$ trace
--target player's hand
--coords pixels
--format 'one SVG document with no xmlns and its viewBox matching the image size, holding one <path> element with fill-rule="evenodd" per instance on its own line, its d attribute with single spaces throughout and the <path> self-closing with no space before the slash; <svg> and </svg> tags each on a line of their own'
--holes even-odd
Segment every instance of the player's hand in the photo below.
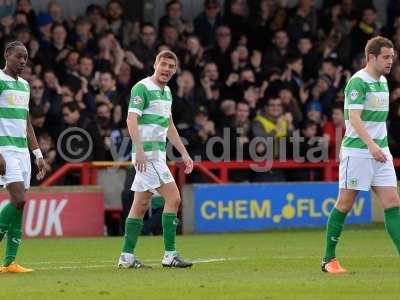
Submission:
<svg viewBox="0 0 400 300">
<path fill-rule="evenodd" d="M 369 151 L 375 160 L 376 160 L 383 163 L 387 161 L 387 157 L 386 156 L 379 146 L 375 143 L 372 143 L 368 148 Z"/>
<path fill-rule="evenodd" d="M 36 164 L 38 168 L 38 172 L 37 177 L 36 175 L 37 180 L 41 180 L 45 177 L 46 173 L 46 164 L 43 158 L 38 158 L 40 159 L 36 159 Z"/>
<path fill-rule="evenodd" d="M 136 169 L 140 172 L 142 172 L 146 171 L 147 159 L 145 154 L 143 150 L 144 149 L 138 149 L 136 153 L 134 165 Z"/>
<path fill-rule="evenodd" d="M 3 156 L 0 153 L 0 175 L 5 175 L 6 171 L 6 163 Z"/>
<path fill-rule="evenodd" d="M 190 157 L 189 154 L 186 154 L 182 156 L 182 159 L 185 165 L 185 174 L 190 174 L 192 172 L 193 168 L 193 161 Z"/>
</svg>

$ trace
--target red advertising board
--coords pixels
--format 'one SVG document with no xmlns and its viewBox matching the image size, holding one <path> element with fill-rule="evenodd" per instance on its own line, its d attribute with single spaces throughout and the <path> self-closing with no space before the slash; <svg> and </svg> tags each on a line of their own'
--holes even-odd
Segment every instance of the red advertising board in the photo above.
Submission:
<svg viewBox="0 0 400 300">
<path fill-rule="evenodd" d="M 26 237 L 70 237 L 99 236 L 104 234 L 104 199 L 103 192 L 99 189 L 84 190 L 81 188 L 56 188 L 44 188 L 33 189 L 27 192 L 26 197 L 26 202 L 24 210 L 24 215 L 23 232 Z M 0 191 L 0 210 L 9 200 L 9 194 L 5 191 Z"/>
</svg>

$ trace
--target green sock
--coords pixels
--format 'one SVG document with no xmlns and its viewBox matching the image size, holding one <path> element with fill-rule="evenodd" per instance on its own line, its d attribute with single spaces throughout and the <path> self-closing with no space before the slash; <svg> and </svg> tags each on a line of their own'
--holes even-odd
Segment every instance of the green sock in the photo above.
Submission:
<svg viewBox="0 0 400 300">
<path fill-rule="evenodd" d="M 15 259 L 19 246 L 21 242 L 22 231 L 22 227 L 23 211 L 21 210 L 17 210 L 17 212 L 16 216 L 10 225 L 9 229 L 7 233 L 7 239 L 6 252 L 4 262 L 4 266 L 7 266 L 12 263 Z"/>
<path fill-rule="evenodd" d="M 340 211 L 334 207 L 330 214 L 327 224 L 326 233 L 326 250 L 325 254 L 324 261 L 328 261 L 335 257 L 336 246 L 339 240 L 340 235 L 342 231 L 344 222 L 347 214 Z"/>
<path fill-rule="evenodd" d="M 162 216 L 162 222 L 163 232 L 165 251 L 175 251 L 175 245 L 176 229 L 178 224 L 177 219 L 177 214 L 175 213 L 163 213 Z"/>
<path fill-rule="evenodd" d="M 123 245 L 122 252 L 127 253 L 133 253 L 134 250 L 137 242 L 138 236 L 140 235 L 143 225 L 143 221 L 142 219 L 132 218 L 128 218 L 126 219 L 125 230 L 124 241 Z"/>
<path fill-rule="evenodd" d="M 12 222 L 16 215 L 18 211 L 12 203 L 11 202 L 6 205 L 3 208 L 0 212 L 0 241 L 2 240 L 5 234 L 8 230 L 11 222 Z"/>
<path fill-rule="evenodd" d="M 385 209 L 384 211 L 385 225 L 387 231 L 394 243 L 396 247 L 399 254 L 400 256 L 400 207 L 392 207 L 394 208 Z"/>
</svg>

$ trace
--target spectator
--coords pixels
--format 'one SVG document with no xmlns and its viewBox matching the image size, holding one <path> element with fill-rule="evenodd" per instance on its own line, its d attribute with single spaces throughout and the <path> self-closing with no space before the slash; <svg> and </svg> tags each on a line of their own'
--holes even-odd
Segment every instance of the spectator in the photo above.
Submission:
<svg viewBox="0 0 400 300">
<path fill-rule="evenodd" d="M 193 76 L 191 72 L 187 71 L 184 71 L 178 76 L 177 81 L 178 88 L 172 109 L 172 112 L 177 129 L 184 135 L 184 131 L 189 128 L 193 126 L 193 122 L 196 114 L 199 110 L 200 106 L 205 102 L 204 94 L 196 88 Z"/>
<path fill-rule="evenodd" d="M 171 0 L 166 3 L 165 9 L 167 14 L 160 18 L 159 23 L 159 35 L 164 35 L 164 30 L 166 26 L 170 26 L 174 28 L 178 36 L 184 33 L 190 33 L 193 31 L 191 27 L 182 17 L 182 3 L 178 0 Z"/>
<path fill-rule="evenodd" d="M 381 25 L 377 23 L 376 10 L 372 5 L 363 9 L 362 13 L 362 17 L 356 27 L 352 30 L 351 35 L 351 58 L 362 52 L 368 40 L 373 37 L 379 34 Z"/>
<path fill-rule="evenodd" d="M 109 22 L 109 29 L 113 32 L 115 36 L 123 47 L 127 47 L 138 39 L 139 32 L 138 23 L 133 23 L 124 18 L 124 12 L 122 4 L 120 0 L 111 0 L 107 3 L 106 12 Z"/>
<path fill-rule="evenodd" d="M 226 25 L 230 28 L 233 36 L 233 40 L 238 41 L 244 36 L 246 37 L 249 31 L 246 13 L 247 9 L 246 4 L 244 0 L 231 0 L 225 2 L 225 12 L 223 20 Z"/>
<path fill-rule="evenodd" d="M 145 76 L 149 76 L 153 71 L 153 64 L 156 53 L 157 44 L 156 37 L 156 32 L 155 28 L 152 24 L 148 23 L 144 23 L 141 27 L 139 40 L 130 47 L 130 51 L 125 52 L 127 62 L 137 70 L 139 71 L 138 78 Z"/>
<path fill-rule="evenodd" d="M 61 152 L 68 157 L 74 159 L 81 159 L 83 154 L 87 155 L 85 161 L 104 160 L 105 154 L 105 150 L 104 143 L 101 136 L 98 125 L 95 121 L 81 115 L 78 104 L 74 102 L 63 103 L 62 109 L 62 113 L 65 124 L 64 129 L 77 127 L 83 130 L 82 132 L 73 130 L 66 134 L 64 138 L 66 141 L 69 134 L 80 134 L 82 138 L 76 139 L 71 139 L 71 144 L 67 146 L 73 151 L 69 151 L 66 144 L 61 144 Z M 58 159 L 60 163 L 64 163 L 64 158 L 60 157 Z M 76 153 L 79 153 L 79 157 L 76 157 Z"/>
<path fill-rule="evenodd" d="M 204 0 L 204 11 L 199 14 L 194 20 L 194 31 L 195 35 L 199 37 L 202 46 L 205 48 L 212 46 L 216 42 L 215 37 L 216 33 L 216 29 L 223 23 L 222 18 L 220 14 L 221 9 L 220 8 L 220 4 L 218 0 Z"/>
<path fill-rule="evenodd" d="M 51 43 L 49 47 L 43 47 L 39 52 L 39 60 L 41 65 L 45 68 L 50 68 L 56 66 L 57 73 L 61 73 L 62 63 L 72 49 L 67 43 L 67 29 L 61 24 L 54 23 L 54 24 L 51 28 Z"/>
<path fill-rule="evenodd" d="M 126 161 L 131 159 L 132 143 L 127 127 L 126 121 L 122 121 L 117 127 L 117 128 L 112 131 L 110 136 L 111 142 L 111 152 L 113 161 Z"/>
<path fill-rule="evenodd" d="M 92 4 L 88 6 L 86 10 L 86 14 L 90 21 L 92 25 L 93 33 L 96 35 L 101 34 L 109 30 L 109 25 L 102 7 L 96 4 Z"/>
<path fill-rule="evenodd" d="M 45 49 L 51 45 L 52 33 L 52 29 L 53 21 L 51 16 L 47 13 L 42 13 L 37 16 L 37 23 L 39 30 L 38 34 L 39 38 L 40 45 L 42 49 Z"/>
<path fill-rule="evenodd" d="M 52 19 L 55 23 L 61 24 L 66 28 L 68 28 L 68 24 L 65 19 L 64 16 L 63 8 L 62 7 L 58 2 L 57 0 L 53 0 L 48 3 L 47 8 L 48 12 Z"/>
<path fill-rule="evenodd" d="M 30 108 L 31 109 L 35 107 L 40 107 L 43 111 L 44 115 L 45 114 L 49 111 L 50 106 L 50 102 L 48 98 L 46 98 L 45 93 L 44 84 L 42 80 L 38 78 L 31 80 L 31 96 L 29 104 Z"/>
<path fill-rule="evenodd" d="M 318 24 L 317 12 L 315 6 L 315 0 L 299 0 L 297 5 L 290 14 L 288 22 L 287 31 L 292 40 L 295 44 L 304 34 L 308 34 L 313 37 L 317 36 Z"/>
<path fill-rule="evenodd" d="M 343 105 L 340 103 L 333 105 L 331 118 L 324 124 L 323 129 L 323 135 L 328 143 L 329 147 L 329 159 L 338 159 L 340 147 L 341 142 L 345 132 L 345 121 L 343 110 Z"/>
<path fill-rule="evenodd" d="M 285 141 L 287 137 L 291 136 L 293 129 L 293 124 L 289 122 L 292 120 L 287 120 L 283 112 L 282 102 L 280 98 L 270 98 L 262 110 L 253 121 L 252 126 L 252 130 L 255 137 L 263 138 L 265 142 L 256 144 L 256 153 L 259 157 L 263 157 L 267 159 L 277 159 L 284 154 L 279 152 L 281 140 Z M 285 179 L 284 171 L 280 170 L 272 170 L 268 172 L 255 172 L 253 175 L 253 181 L 281 181 Z M 271 147 L 268 150 L 267 147 Z"/>
<path fill-rule="evenodd" d="M 287 60 L 291 53 L 289 46 L 289 42 L 290 40 L 288 35 L 286 31 L 282 30 L 275 31 L 274 37 L 272 41 L 273 45 L 272 47 L 267 48 L 263 55 L 263 70 L 266 72 L 270 71 L 272 68 L 277 67 L 283 70 L 285 66 Z"/>
<path fill-rule="evenodd" d="M 273 30 L 271 27 L 272 20 L 274 16 L 270 6 L 271 1 L 267 0 L 262 0 L 254 13 L 254 16 L 251 15 L 249 19 L 249 25 L 250 29 L 249 32 L 249 46 L 260 51 L 264 50 L 267 47 L 272 45 L 269 44 L 273 36 Z"/>
<path fill-rule="evenodd" d="M 301 129 L 301 133 L 299 143 L 296 147 L 298 147 L 298 153 L 294 153 L 294 160 L 301 162 L 320 162 L 328 158 L 324 156 L 326 152 L 326 141 L 320 135 L 319 124 L 311 120 L 306 120 L 303 125 Z M 290 172 L 290 179 L 294 181 L 316 181 L 322 179 L 322 174 L 321 170 L 305 169 L 303 170 L 294 172 Z M 295 156 L 299 155 L 299 157 Z"/>
<path fill-rule="evenodd" d="M 206 60 L 214 61 L 217 64 L 219 73 L 220 73 L 221 80 L 225 80 L 227 77 L 231 68 L 231 62 L 230 55 L 232 51 L 232 40 L 231 31 L 229 27 L 224 25 L 222 25 L 217 28 L 216 33 L 217 37 L 216 38 L 216 44 L 211 48 L 205 52 L 205 56 Z"/>
<path fill-rule="evenodd" d="M 34 129 L 36 135 L 39 136 L 46 132 L 47 132 L 46 125 L 46 115 L 41 106 L 35 106 L 31 108 L 30 109 L 30 116 L 32 125 Z"/>
</svg>

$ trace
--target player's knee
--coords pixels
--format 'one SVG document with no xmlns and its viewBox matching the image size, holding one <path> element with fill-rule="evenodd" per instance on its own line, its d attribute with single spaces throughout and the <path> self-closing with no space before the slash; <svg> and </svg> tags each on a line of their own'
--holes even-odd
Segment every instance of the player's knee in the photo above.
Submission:
<svg viewBox="0 0 400 300">
<path fill-rule="evenodd" d="M 336 206 L 337 209 L 342 212 L 347 213 L 352 209 L 352 203 L 350 202 L 342 201 L 338 201 L 335 206 Z"/>
<path fill-rule="evenodd" d="M 179 207 L 181 202 L 181 198 L 178 196 L 176 197 L 170 198 L 168 202 L 169 202 L 169 206 L 175 208 L 173 209 L 178 210 Z"/>
<path fill-rule="evenodd" d="M 398 195 L 394 195 L 390 197 L 386 199 L 385 198 L 386 205 L 384 205 L 388 208 L 395 207 L 400 207 L 400 199 Z"/>
</svg>

